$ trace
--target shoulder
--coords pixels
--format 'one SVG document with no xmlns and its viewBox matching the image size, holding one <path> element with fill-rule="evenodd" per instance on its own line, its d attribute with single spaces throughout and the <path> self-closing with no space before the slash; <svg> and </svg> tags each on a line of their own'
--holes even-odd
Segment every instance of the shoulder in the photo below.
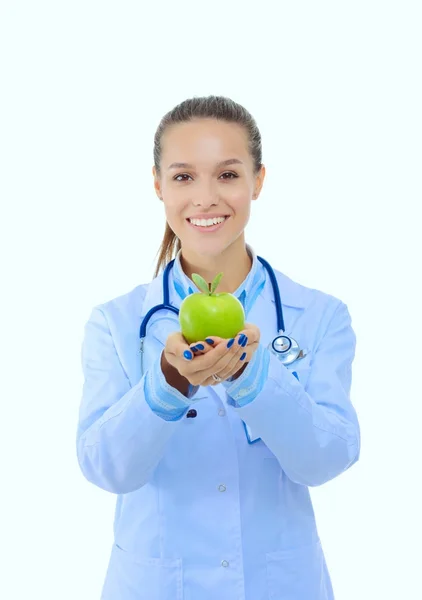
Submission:
<svg viewBox="0 0 422 600">
<path fill-rule="evenodd" d="M 342 300 L 334 295 L 313 287 L 307 286 L 295 280 L 284 273 L 275 269 L 274 271 L 280 291 L 281 299 L 284 304 L 294 307 L 306 309 L 312 309 L 317 307 L 319 309 L 330 307 L 334 310 L 343 304 Z"/>
<path fill-rule="evenodd" d="M 137 286 L 131 290 L 125 293 L 108 300 L 102 303 L 95 305 L 92 309 L 91 319 L 101 319 L 106 321 L 108 325 L 115 324 L 133 323 L 139 319 L 144 301 L 147 294 L 150 283 L 145 283 Z"/>
<path fill-rule="evenodd" d="M 347 304 L 342 300 L 334 295 L 317 288 L 311 287 L 298 282 L 279 271 L 275 270 L 275 274 L 279 286 L 282 305 L 287 307 L 287 314 L 302 332 L 302 338 L 308 340 L 307 344 L 315 351 L 326 336 L 333 336 L 339 339 L 347 339 L 347 348 L 353 348 L 355 344 L 355 336 L 352 324 L 352 319 Z"/>
</svg>

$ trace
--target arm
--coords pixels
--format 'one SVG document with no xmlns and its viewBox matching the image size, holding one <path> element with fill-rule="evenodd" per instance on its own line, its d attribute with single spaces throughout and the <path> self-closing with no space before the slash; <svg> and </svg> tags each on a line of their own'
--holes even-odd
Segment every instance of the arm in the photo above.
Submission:
<svg viewBox="0 0 422 600">
<path fill-rule="evenodd" d="M 125 493 L 136 490 L 146 483 L 165 452 L 167 444 L 179 425 L 181 418 L 192 401 L 166 382 L 159 360 L 155 361 L 153 368 L 132 388 L 117 354 L 105 316 L 101 309 L 95 308 L 86 326 L 82 349 L 82 365 L 84 377 L 83 393 L 79 411 L 77 434 L 77 456 L 80 467 L 86 479 L 101 488 L 114 493 Z M 184 382 L 164 367 L 171 383 L 186 391 Z M 174 396 L 185 407 L 172 413 L 174 400 L 166 401 Z M 160 405 L 154 404 L 153 397 L 159 397 Z"/>
<path fill-rule="evenodd" d="M 239 415 L 266 444 L 274 454 L 288 477 L 294 482 L 309 486 L 316 486 L 332 479 L 347 469 L 358 460 L 360 449 L 360 430 L 356 414 L 350 400 L 351 368 L 355 353 L 355 337 L 347 307 L 341 302 L 335 311 L 327 330 L 316 351 L 306 391 L 300 382 L 267 349 L 260 348 L 260 354 L 253 358 L 242 376 L 226 387 L 229 403 Z M 248 380 L 249 384 L 244 383 L 254 367 L 259 376 Z"/>
</svg>

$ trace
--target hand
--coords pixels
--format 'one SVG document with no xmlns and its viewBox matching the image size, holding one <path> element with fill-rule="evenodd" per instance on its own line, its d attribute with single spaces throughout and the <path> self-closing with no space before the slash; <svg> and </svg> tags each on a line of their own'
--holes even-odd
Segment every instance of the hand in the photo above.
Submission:
<svg viewBox="0 0 422 600">
<path fill-rule="evenodd" d="M 177 386 L 186 387 L 186 381 L 195 386 L 202 385 L 214 385 L 218 383 L 211 376 L 217 369 L 221 370 L 224 367 L 232 360 L 235 355 L 241 356 L 244 352 L 243 347 L 238 344 L 233 344 L 234 348 L 227 348 L 228 340 L 224 340 L 220 338 L 207 338 L 209 341 L 198 342 L 189 346 L 183 336 L 180 332 L 175 332 L 167 338 L 166 345 L 161 358 L 162 369 L 169 374 L 171 381 L 165 377 L 171 385 L 179 376 L 182 377 L 182 382 L 178 381 Z M 219 340 L 222 342 L 217 344 L 214 340 Z M 185 380 L 185 386 L 181 384 Z"/>
<path fill-rule="evenodd" d="M 260 330 L 255 324 L 245 323 L 245 327 L 236 337 L 232 345 L 227 354 L 231 356 L 231 360 L 225 365 L 215 363 L 213 374 L 217 375 L 223 380 L 227 380 L 231 378 L 237 379 L 243 372 L 259 345 L 260 339 Z M 213 340 L 216 348 L 221 345 L 227 348 L 228 340 L 214 336 L 211 336 L 209 339 Z M 212 377 L 200 385 L 215 385 L 217 383 Z M 240 346 L 241 350 L 239 352 L 239 347 L 238 340 L 245 336 L 246 338 Z M 207 352 L 206 348 L 204 351 Z"/>
<path fill-rule="evenodd" d="M 245 324 L 245 328 L 239 333 L 228 348 L 229 340 L 215 336 L 211 336 L 204 341 L 197 342 L 188 346 L 186 341 L 180 333 L 176 333 L 169 337 L 167 349 L 165 356 L 169 363 L 173 365 L 191 384 L 205 386 L 218 384 L 211 376 L 216 373 L 223 381 L 233 377 L 237 378 L 248 364 L 259 345 L 260 331 L 254 324 Z M 187 361 L 183 352 L 194 355 L 194 359 Z"/>
</svg>

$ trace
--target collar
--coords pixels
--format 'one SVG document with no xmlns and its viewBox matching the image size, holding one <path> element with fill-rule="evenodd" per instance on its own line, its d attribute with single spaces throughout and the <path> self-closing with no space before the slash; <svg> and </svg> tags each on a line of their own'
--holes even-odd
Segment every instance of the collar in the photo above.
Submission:
<svg viewBox="0 0 422 600">
<path fill-rule="evenodd" d="M 234 295 L 239 298 L 244 291 L 244 302 L 249 287 L 249 301 L 254 300 L 253 296 L 257 296 L 261 290 L 264 298 L 274 303 L 274 297 L 270 279 L 263 265 L 259 262 L 255 253 L 248 244 L 247 249 L 251 256 L 253 262 L 251 270 L 244 281 Z M 280 291 L 282 306 L 303 309 L 307 307 L 312 297 L 312 291 L 294 281 L 276 269 L 275 274 Z M 197 289 L 195 285 L 185 274 L 181 268 L 179 252 L 171 273 L 170 281 L 177 281 L 179 285 L 176 284 L 170 285 L 170 291 L 175 289 L 177 285 L 178 293 L 174 295 L 181 301 L 180 291 L 186 295 Z M 161 273 L 149 283 L 142 304 L 140 318 L 144 317 L 150 308 L 162 302 L 162 273 Z M 249 309 L 249 302 L 245 303 Z M 256 293 L 251 293 L 254 288 Z"/>
<path fill-rule="evenodd" d="M 282 306 L 297 309 L 305 309 L 311 300 L 312 296 L 312 290 L 294 281 L 286 275 L 278 270 L 274 270 L 274 272 L 279 289 Z M 262 291 L 262 295 L 267 301 L 271 301 L 275 305 L 275 301 L 273 289 L 270 278 L 265 269 L 264 268 L 266 275 L 266 284 Z"/>
<path fill-rule="evenodd" d="M 250 270 L 245 279 L 233 294 L 242 304 L 246 314 L 247 314 L 261 291 L 264 287 L 266 279 L 266 273 L 262 263 L 259 262 L 256 254 L 251 246 L 246 244 L 247 251 L 252 260 L 252 265 Z M 172 271 L 171 278 L 174 287 L 181 300 L 192 293 L 200 291 L 194 283 L 187 276 L 184 272 L 181 265 L 181 250 L 179 250 L 176 256 Z"/>
</svg>

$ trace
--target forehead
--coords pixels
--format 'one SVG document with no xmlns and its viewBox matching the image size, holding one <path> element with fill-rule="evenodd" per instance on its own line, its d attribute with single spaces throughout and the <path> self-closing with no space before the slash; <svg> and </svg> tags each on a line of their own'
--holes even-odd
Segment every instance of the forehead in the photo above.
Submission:
<svg viewBox="0 0 422 600">
<path fill-rule="evenodd" d="M 194 163 L 212 163 L 227 159 L 236 158 L 246 160 L 249 156 L 249 149 L 247 133 L 244 127 L 236 123 L 229 123 L 212 119 L 200 119 L 189 122 L 176 124 L 169 127 L 165 132 L 162 139 L 162 161 L 164 168 L 174 161 Z"/>
</svg>

